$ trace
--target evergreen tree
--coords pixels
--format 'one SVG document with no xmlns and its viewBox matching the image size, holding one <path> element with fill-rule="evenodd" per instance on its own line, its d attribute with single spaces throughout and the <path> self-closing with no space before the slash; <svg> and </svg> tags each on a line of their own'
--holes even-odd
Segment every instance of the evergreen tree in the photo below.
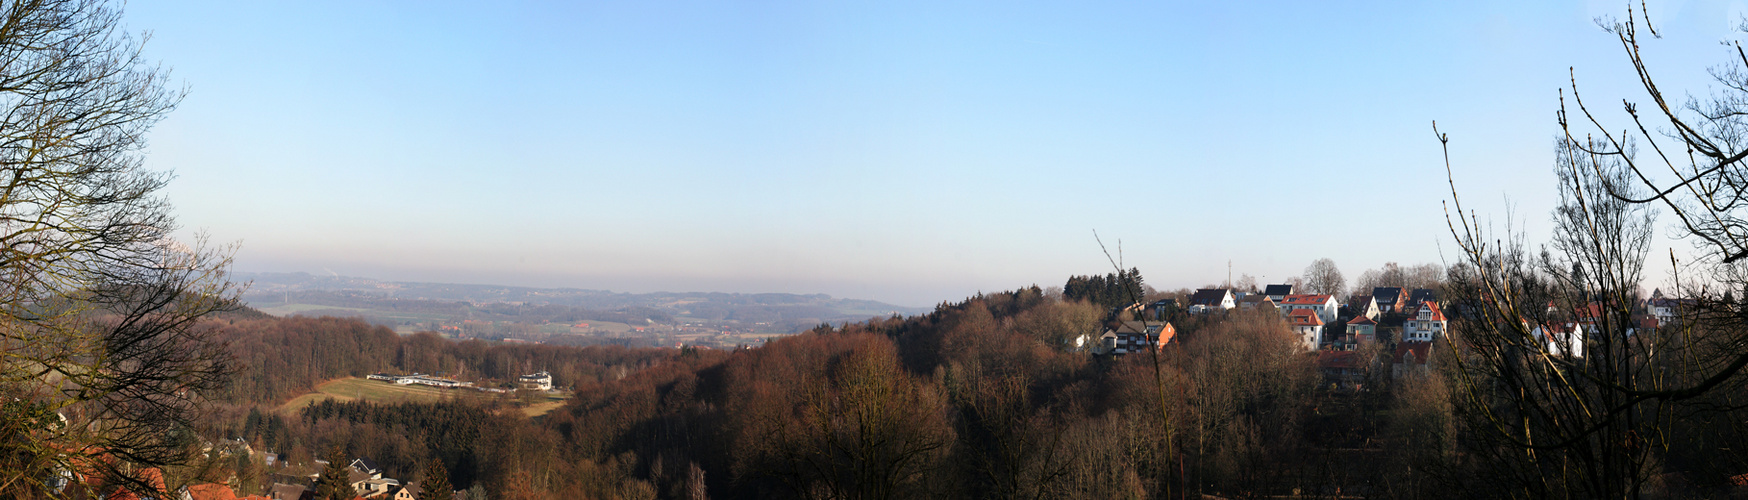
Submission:
<svg viewBox="0 0 1748 500">
<path fill-rule="evenodd" d="M 439 460 L 432 460 L 427 467 L 420 500 L 454 500 L 453 488 L 448 479 L 447 470 Z"/>
<path fill-rule="evenodd" d="M 329 463 L 321 474 L 315 486 L 317 499 L 328 500 L 349 500 L 355 497 L 355 492 L 349 483 L 348 462 L 342 448 L 335 447 L 327 458 Z"/>
</svg>

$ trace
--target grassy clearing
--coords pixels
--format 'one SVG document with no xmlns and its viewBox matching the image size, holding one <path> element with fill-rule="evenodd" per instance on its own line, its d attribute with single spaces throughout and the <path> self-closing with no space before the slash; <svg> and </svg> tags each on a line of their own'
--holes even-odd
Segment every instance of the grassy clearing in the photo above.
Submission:
<svg viewBox="0 0 1748 500">
<path fill-rule="evenodd" d="M 343 401 L 364 400 L 387 403 L 398 402 L 435 402 L 458 397 L 482 397 L 483 395 L 471 389 L 445 389 L 427 386 L 409 385 L 398 385 L 386 382 L 350 377 L 325 382 L 317 386 L 314 392 L 298 396 L 280 407 L 279 411 L 286 413 L 295 412 L 311 403 L 328 399 Z"/>
<path fill-rule="evenodd" d="M 523 413 L 529 417 L 537 417 L 543 415 L 561 407 L 565 404 L 568 397 L 558 397 L 550 397 L 545 401 L 531 405 L 522 408 Z"/>
</svg>

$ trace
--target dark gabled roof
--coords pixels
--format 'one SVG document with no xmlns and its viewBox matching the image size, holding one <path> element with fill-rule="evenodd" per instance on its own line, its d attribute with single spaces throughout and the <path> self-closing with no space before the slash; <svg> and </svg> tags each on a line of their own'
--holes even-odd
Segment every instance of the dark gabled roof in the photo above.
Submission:
<svg viewBox="0 0 1748 500">
<path fill-rule="evenodd" d="M 1270 284 L 1265 287 L 1263 294 L 1272 296 L 1277 295 L 1286 295 L 1294 293 L 1292 284 Z"/>
<path fill-rule="evenodd" d="M 1413 289 L 1410 294 L 1410 300 L 1419 302 L 1430 301 L 1437 301 L 1437 294 L 1435 290 L 1429 289 Z"/>
<path fill-rule="evenodd" d="M 369 458 L 356 458 L 350 465 L 351 467 L 370 474 L 380 473 L 382 470 L 379 465 Z"/>
<path fill-rule="evenodd" d="M 1191 296 L 1189 301 L 1191 305 L 1197 305 L 1220 306 L 1225 298 L 1230 292 L 1226 289 L 1199 289 L 1196 293 Z"/>
<path fill-rule="evenodd" d="M 1380 305 L 1387 304 L 1394 304 L 1401 298 L 1402 288 L 1398 287 L 1375 287 L 1372 293 L 1373 297 Z"/>
</svg>

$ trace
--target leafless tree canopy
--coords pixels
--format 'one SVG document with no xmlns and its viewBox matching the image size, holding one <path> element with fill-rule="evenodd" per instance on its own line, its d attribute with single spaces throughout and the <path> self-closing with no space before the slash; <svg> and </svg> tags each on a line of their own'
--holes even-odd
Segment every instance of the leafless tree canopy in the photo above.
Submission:
<svg viewBox="0 0 1748 500">
<path fill-rule="evenodd" d="M 0 389 L 6 400 L 0 412 L 0 496 L 27 497 L 78 485 L 82 478 L 100 478 L 110 486 L 135 479 L 124 471 L 177 462 L 187 454 L 186 414 L 215 385 L 226 368 L 219 348 L 196 322 L 200 317 L 234 305 L 235 293 L 222 274 L 229 257 L 198 245 L 190 247 L 171 240 L 175 224 L 160 191 L 171 175 L 143 168 L 141 154 L 146 131 L 177 104 L 182 94 L 165 86 L 166 74 L 140 59 L 141 42 L 119 30 L 120 10 L 97 0 L 0 1 L 0 263 Z M 70 471 L 74 485 L 60 484 Z"/>
<path fill-rule="evenodd" d="M 1345 294 L 1346 288 L 1346 281 L 1334 261 L 1328 258 L 1321 258 L 1311 263 L 1305 270 L 1303 274 L 1303 281 L 1309 292 L 1316 294 L 1324 294 L 1340 296 Z"/>
<path fill-rule="evenodd" d="M 1458 412 L 1478 438 L 1465 450 L 1516 496 L 1639 497 L 1658 487 L 1668 495 L 1672 476 L 1699 486 L 1716 487 L 1748 468 L 1738 423 L 1744 419 L 1742 366 L 1748 365 L 1748 323 L 1729 291 L 1744 285 L 1737 263 L 1748 253 L 1748 227 L 1743 226 L 1748 179 L 1744 174 L 1743 112 L 1748 110 L 1748 77 L 1741 70 L 1748 57 L 1737 47 L 1736 60 L 1712 74 L 1724 88 L 1707 100 L 1690 99 L 1685 106 L 1671 106 L 1654 82 L 1640 53 L 1641 29 L 1654 35 L 1643 12 L 1629 11 L 1625 21 L 1603 23 L 1617 37 L 1654 108 L 1646 114 L 1631 100 L 1621 101 L 1632 122 L 1625 128 L 1604 126 L 1587 107 L 1573 78 L 1571 109 L 1562 97 L 1555 170 L 1560 182 L 1560 204 L 1553 213 L 1555 232 L 1540 252 L 1533 252 L 1522 233 L 1490 234 L 1453 193 L 1452 227 L 1465 261 L 1450 272 L 1452 296 L 1460 298 L 1451 322 Z M 1678 232 L 1696 245 L 1700 262 L 1678 264 L 1671 255 L 1677 302 L 1660 304 L 1680 312 L 1673 320 L 1649 318 L 1639 293 L 1658 207 L 1674 216 Z"/>
</svg>

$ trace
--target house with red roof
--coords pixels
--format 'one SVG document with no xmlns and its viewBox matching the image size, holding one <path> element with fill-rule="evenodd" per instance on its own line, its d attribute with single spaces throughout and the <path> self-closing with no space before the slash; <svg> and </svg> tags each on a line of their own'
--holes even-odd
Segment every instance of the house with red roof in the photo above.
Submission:
<svg viewBox="0 0 1748 500">
<path fill-rule="evenodd" d="M 1325 381 L 1336 389 L 1345 390 L 1357 390 L 1361 388 L 1366 373 L 1359 352 L 1345 351 L 1324 350 L 1318 352 L 1317 366 Z"/>
<path fill-rule="evenodd" d="M 1315 294 L 1293 294 L 1284 296 L 1278 306 L 1283 315 L 1288 315 L 1295 310 L 1313 310 L 1318 316 L 1321 323 L 1326 324 L 1332 323 L 1338 318 L 1339 306 L 1333 295 Z"/>
<path fill-rule="evenodd" d="M 1398 343 L 1393 360 L 1392 375 L 1398 378 L 1410 375 L 1423 374 L 1427 372 L 1432 358 L 1433 343 L 1422 341 L 1407 341 Z"/>
<path fill-rule="evenodd" d="M 1445 317 L 1435 302 L 1427 302 L 1422 304 L 1415 310 L 1411 311 L 1409 318 L 1403 324 L 1402 341 L 1430 342 L 1443 335 L 1448 325 Z"/>
<path fill-rule="evenodd" d="M 1324 323 L 1315 310 L 1306 308 L 1293 310 L 1288 313 L 1288 322 L 1308 350 L 1315 351 L 1323 340 Z"/>
<path fill-rule="evenodd" d="M 1377 323 L 1373 319 L 1366 316 L 1358 316 L 1346 322 L 1346 335 L 1354 344 L 1368 344 L 1376 340 L 1376 331 Z"/>
</svg>

